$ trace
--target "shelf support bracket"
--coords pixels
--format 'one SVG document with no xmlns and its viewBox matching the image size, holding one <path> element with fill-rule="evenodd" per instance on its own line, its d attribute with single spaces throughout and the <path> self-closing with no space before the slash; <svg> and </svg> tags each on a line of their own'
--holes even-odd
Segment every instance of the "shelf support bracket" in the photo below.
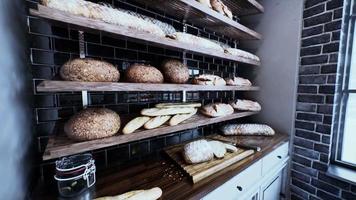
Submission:
<svg viewBox="0 0 356 200">
<path fill-rule="evenodd" d="M 78 31 L 79 46 L 79 50 L 80 58 L 83 58 L 81 59 L 85 58 L 85 45 L 84 36 L 84 32 L 82 31 Z"/>
<path fill-rule="evenodd" d="M 80 92 L 82 93 L 82 102 L 83 108 L 87 108 L 88 104 L 88 98 L 89 100 L 88 96 L 88 92 L 86 91 L 85 91 Z"/>
<path fill-rule="evenodd" d="M 183 90 L 182 93 L 182 102 L 186 102 L 186 90 Z"/>
</svg>

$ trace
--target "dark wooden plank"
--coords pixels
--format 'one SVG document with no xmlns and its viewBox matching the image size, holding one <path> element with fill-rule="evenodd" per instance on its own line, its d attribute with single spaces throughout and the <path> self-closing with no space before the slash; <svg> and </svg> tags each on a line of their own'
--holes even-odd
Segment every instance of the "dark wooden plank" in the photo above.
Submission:
<svg viewBox="0 0 356 200">
<path fill-rule="evenodd" d="M 235 86 L 207 86 L 203 85 L 183 84 L 161 84 L 139 83 L 121 83 L 99 82 L 86 82 L 64 81 L 57 81 L 45 80 L 40 83 L 37 87 L 37 92 L 64 92 L 87 91 L 116 91 L 135 92 L 158 91 L 164 92 L 171 91 L 234 91 L 256 91 L 260 89 L 257 87 Z"/>
<path fill-rule="evenodd" d="M 259 112 L 235 112 L 234 114 L 222 117 L 213 118 L 209 118 L 200 114 L 198 114 L 187 120 L 182 123 L 175 126 L 162 126 L 158 128 L 149 130 L 138 130 L 131 134 L 124 135 L 120 134 L 115 136 L 96 140 L 81 142 L 76 142 L 67 138 L 64 134 L 60 134 L 56 136 L 50 138 L 44 154 L 43 156 L 43 160 L 47 160 L 75 154 L 93 150 L 99 149 L 116 145 L 135 141 L 157 136 L 164 135 L 170 133 L 191 129 L 206 125 L 213 124 L 234 119 L 240 118 L 253 115 Z"/>
<path fill-rule="evenodd" d="M 38 10 L 30 9 L 30 14 L 36 16 L 41 17 L 47 19 L 66 23 L 81 27 L 103 31 L 116 35 L 132 39 L 151 45 L 170 49 L 179 50 L 184 50 L 204 55 L 207 55 L 238 62 L 254 65 L 260 65 L 261 63 L 255 60 L 249 59 L 239 56 L 235 56 L 220 52 L 210 49 L 202 48 L 192 45 L 183 43 L 172 39 L 159 37 L 149 34 L 145 32 L 106 23 L 99 20 L 92 19 L 83 17 L 60 11 L 56 9 L 52 9 L 44 6 L 39 5 Z"/>
<path fill-rule="evenodd" d="M 177 200 L 196 199 L 200 199 L 233 177 L 259 160 L 263 157 L 289 140 L 289 135 L 278 133 L 274 137 L 253 136 L 233 136 L 229 137 L 233 141 L 238 141 L 239 144 L 248 144 L 261 147 L 261 152 L 257 152 L 250 156 L 218 172 L 195 184 L 184 173 L 174 162 L 167 158 L 156 160 L 149 160 L 124 167 L 108 169 L 101 173 L 97 174 L 97 181 L 95 189 L 96 197 L 118 195 L 133 190 L 142 189 L 146 189 L 154 187 L 160 187 L 163 191 L 163 195 L 161 199 Z M 36 192 L 33 197 L 40 197 L 40 199 L 56 199 L 56 187 L 51 188 L 47 185 L 39 185 Z"/>
<path fill-rule="evenodd" d="M 261 35 L 258 33 L 223 15 L 203 5 L 195 0 L 172 0 L 168 1 L 164 0 L 133 0 L 140 3 L 144 3 L 145 6 L 153 8 L 164 12 L 171 15 L 174 13 L 174 17 L 178 17 L 178 18 L 194 24 L 205 28 L 209 30 L 229 37 L 238 40 L 252 40 L 261 39 Z M 259 12 L 261 8 L 260 6 L 256 7 L 254 3 L 257 1 L 253 0 L 243 0 L 240 2 L 228 0 L 230 1 L 225 1 L 235 14 L 242 13 L 246 13 Z"/>
</svg>

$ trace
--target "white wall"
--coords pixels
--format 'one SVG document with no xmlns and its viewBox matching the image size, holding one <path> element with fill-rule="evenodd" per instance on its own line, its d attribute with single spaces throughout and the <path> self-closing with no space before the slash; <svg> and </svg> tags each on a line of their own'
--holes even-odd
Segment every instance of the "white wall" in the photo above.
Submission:
<svg viewBox="0 0 356 200">
<path fill-rule="evenodd" d="M 31 100 L 27 94 L 31 93 L 31 82 L 25 82 L 31 77 L 28 77 L 28 68 L 26 60 L 26 48 L 27 43 L 25 39 L 25 35 L 26 25 L 24 15 L 24 6 L 25 1 L 21 0 L 0 0 L 0 85 L 1 89 L 0 94 L 0 199 L 18 200 L 24 199 L 27 192 L 28 185 L 27 181 L 28 173 L 31 167 L 31 160 L 29 156 L 29 146 L 32 136 L 31 130 L 32 114 L 29 104 Z"/>
<path fill-rule="evenodd" d="M 255 97 L 262 105 L 263 109 L 256 119 L 258 122 L 264 122 L 269 124 L 278 131 L 290 134 L 293 132 L 295 113 L 295 109 L 297 82 L 298 65 L 299 61 L 300 40 L 302 20 L 303 0 L 261 0 L 260 3 L 265 7 L 265 13 L 260 15 L 248 17 L 241 22 L 262 34 L 263 38 L 261 41 L 253 42 L 243 42 L 242 46 L 255 48 L 256 54 L 261 58 L 262 66 L 258 68 L 257 79 L 257 84 L 262 88 Z"/>
</svg>

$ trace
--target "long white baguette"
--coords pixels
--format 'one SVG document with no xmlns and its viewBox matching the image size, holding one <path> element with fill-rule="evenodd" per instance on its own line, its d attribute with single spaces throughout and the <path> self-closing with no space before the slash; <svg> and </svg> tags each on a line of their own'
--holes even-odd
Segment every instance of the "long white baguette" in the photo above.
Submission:
<svg viewBox="0 0 356 200">
<path fill-rule="evenodd" d="M 146 190 L 133 190 L 135 191 L 131 191 L 115 196 L 108 196 L 96 198 L 93 200 L 125 200 L 136 194 L 144 192 Z"/>
<path fill-rule="evenodd" d="M 191 113 L 195 111 L 195 108 L 191 107 L 184 107 L 180 108 L 150 108 L 141 110 L 141 115 L 148 116 L 153 116 L 151 117 L 167 115 L 186 114 Z"/>
<path fill-rule="evenodd" d="M 151 189 L 145 190 L 136 190 L 125 193 L 120 195 L 114 196 L 102 197 L 94 199 L 95 200 L 155 200 L 159 199 L 162 195 L 162 190 L 158 187 L 156 187 Z"/>
<path fill-rule="evenodd" d="M 224 135 L 257 135 L 272 136 L 276 133 L 275 132 L 270 126 L 263 124 L 228 124 L 230 125 L 225 125 L 221 127 L 221 131 L 222 131 Z"/>
<path fill-rule="evenodd" d="M 152 118 L 144 116 L 142 116 L 140 117 L 137 117 L 132 120 L 126 124 L 122 131 L 124 135 L 125 134 L 128 134 L 133 133 L 133 132 L 141 127 Z"/>
<path fill-rule="evenodd" d="M 189 107 L 201 107 L 201 103 L 160 103 L 155 105 L 156 108 L 174 108 Z"/>
<path fill-rule="evenodd" d="M 166 122 L 172 117 L 170 116 L 158 116 L 156 117 L 155 117 L 149 120 L 149 121 L 144 124 L 144 128 L 147 129 L 153 129 L 158 127 L 162 125 Z"/>
<path fill-rule="evenodd" d="M 172 117 L 169 122 L 169 125 L 172 126 L 176 125 L 190 118 L 197 113 L 197 109 L 195 109 L 195 111 L 191 113 L 187 114 L 179 114 Z"/>
<path fill-rule="evenodd" d="M 156 35 L 160 37 L 165 37 L 165 34 L 161 28 L 154 24 L 150 22 L 144 20 L 137 17 L 121 11 L 117 9 L 112 8 L 108 6 L 101 5 L 87 1 L 81 0 L 42 0 L 42 4 L 48 7 L 56 9 L 73 14 L 78 15 L 89 18 L 103 21 L 107 23 L 135 29 L 150 33 Z"/>
</svg>

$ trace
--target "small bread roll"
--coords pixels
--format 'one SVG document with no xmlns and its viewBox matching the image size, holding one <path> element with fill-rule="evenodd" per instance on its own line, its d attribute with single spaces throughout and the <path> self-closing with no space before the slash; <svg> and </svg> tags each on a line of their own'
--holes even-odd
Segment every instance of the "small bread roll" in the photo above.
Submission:
<svg viewBox="0 0 356 200">
<path fill-rule="evenodd" d="M 124 135 L 125 134 L 128 134 L 133 133 L 133 132 L 141 127 L 152 118 L 144 116 L 142 116 L 140 117 L 137 117 L 132 120 L 126 124 L 122 131 Z"/>
<path fill-rule="evenodd" d="M 147 129 L 153 129 L 158 127 L 162 125 L 166 122 L 172 117 L 170 116 L 158 116 L 156 117 L 155 117 L 149 120 L 149 121 L 144 124 L 144 128 Z"/>
<path fill-rule="evenodd" d="M 199 140 L 188 143 L 184 147 L 183 152 L 183 156 L 185 160 L 188 164 L 193 164 L 205 162 L 213 159 L 214 156 L 213 151 L 211 147 L 211 145 L 209 145 L 208 141 L 204 140 Z"/>
<path fill-rule="evenodd" d="M 220 77 L 215 75 L 203 74 L 204 75 L 200 75 L 196 77 L 195 76 L 192 82 L 193 84 L 202 85 L 208 85 L 221 86 L 225 86 L 226 84 L 225 80 L 224 79 Z"/>
<path fill-rule="evenodd" d="M 197 113 L 197 109 L 195 109 L 195 111 L 191 113 L 187 114 L 179 114 L 172 117 L 169 122 L 169 125 L 172 126 L 176 125 L 190 118 Z"/>
<path fill-rule="evenodd" d="M 191 113 L 195 111 L 195 108 L 191 107 L 184 107 L 180 108 L 152 108 L 144 109 L 141 111 L 141 115 L 150 116 L 157 116 L 170 115 L 183 114 L 187 114 Z"/>
<path fill-rule="evenodd" d="M 212 8 L 210 1 L 211 0 L 196 0 L 199 2 L 204 5 L 209 6 L 207 7 Z"/>
<path fill-rule="evenodd" d="M 238 151 L 238 148 L 232 145 L 224 143 L 225 147 L 227 151 L 228 152 L 233 153 Z"/>
<path fill-rule="evenodd" d="M 232 106 L 228 104 L 218 103 L 213 103 L 205 106 L 200 109 L 200 112 L 205 115 L 211 117 L 217 117 L 229 115 L 234 113 L 234 110 Z"/>
<path fill-rule="evenodd" d="M 127 70 L 126 68 L 125 75 L 126 79 L 128 82 L 139 83 L 163 83 L 164 81 L 163 75 L 162 74 L 158 69 L 154 67 L 149 65 L 139 64 L 132 64 Z"/>
<path fill-rule="evenodd" d="M 176 108 L 189 107 L 198 108 L 196 107 L 201 107 L 201 103 L 159 103 L 161 104 L 156 104 L 155 107 L 158 108 Z"/>
<path fill-rule="evenodd" d="M 225 14 L 223 9 L 224 5 L 220 0 L 210 0 L 210 2 L 212 6 L 213 9 L 218 12 L 224 15 Z"/>
<path fill-rule="evenodd" d="M 223 158 L 225 156 L 226 152 L 226 148 L 224 144 L 225 143 L 223 143 L 219 141 L 209 141 L 209 145 L 211 145 L 213 152 L 214 156 L 218 158 Z"/>
<path fill-rule="evenodd" d="M 261 105 L 257 102 L 249 100 L 245 100 L 237 99 L 237 100 L 230 102 L 230 104 L 234 109 L 242 111 L 252 111 L 257 112 L 261 110 Z"/>
</svg>

